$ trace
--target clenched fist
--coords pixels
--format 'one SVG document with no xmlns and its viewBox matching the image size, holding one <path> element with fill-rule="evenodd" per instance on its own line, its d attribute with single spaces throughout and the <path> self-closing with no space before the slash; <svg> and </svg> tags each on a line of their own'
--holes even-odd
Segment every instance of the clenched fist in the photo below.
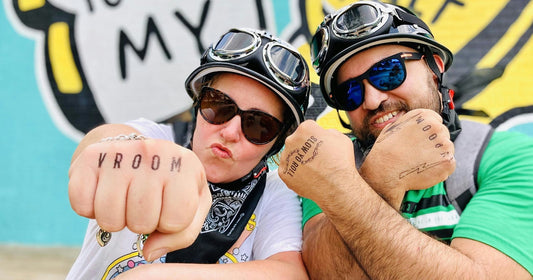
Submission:
<svg viewBox="0 0 533 280">
<path fill-rule="evenodd" d="M 118 135 L 108 133 L 114 125 L 107 125 L 90 133 L 80 145 L 74 156 L 69 172 L 69 197 L 73 210 L 80 215 L 89 218 L 94 218 L 102 229 L 110 232 L 119 231 L 125 227 L 136 233 L 151 234 L 144 246 L 145 255 L 150 256 L 150 251 L 164 249 L 168 251 L 188 247 L 196 238 L 204 221 L 211 204 L 211 196 L 202 164 L 193 152 L 170 141 L 156 139 L 136 140 L 124 140 L 100 142 L 93 140 L 103 135 Z"/>
<path fill-rule="evenodd" d="M 332 129 L 327 130 L 319 126 L 316 122 L 308 120 L 302 123 L 293 134 L 286 139 L 285 148 L 282 153 L 278 172 L 281 178 L 287 185 L 290 188 L 300 195 L 316 202 L 321 205 L 332 201 L 328 197 L 335 193 L 336 188 L 345 187 L 345 183 L 353 181 L 354 176 L 359 176 L 356 169 L 353 149 L 353 145 L 350 139 L 339 131 Z"/>
<path fill-rule="evenodd" d="M 428 188 L 446 179 L 455 169 L 454 146 L 450 138 L 449 131 L 442 121 L 442 117 L 432 110 L 424 109 L 416 109 L 406 113 L 393 123 L 383 129 L 361 167 L 360 172 L 367 183 L 393 206 L 398 209 L 405 192 L 409 190 Z"/>
</svg>

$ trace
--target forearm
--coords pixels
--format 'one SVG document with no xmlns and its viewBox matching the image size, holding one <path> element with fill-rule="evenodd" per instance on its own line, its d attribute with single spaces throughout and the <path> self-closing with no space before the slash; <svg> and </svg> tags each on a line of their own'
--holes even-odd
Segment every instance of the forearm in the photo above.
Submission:
<svg viewBox="0 0 533 280">
<path fill-rule="evenodd" d="M 304 240 L 302 253 L 309 275 L 311 279 L 344 279 L 348 274 L 351 279 L 369 279 L 365 272 L 363 271 L 337 231 L 324 214 L 318 214 L 312 218 L 305 224 L 304 231 Z"/>
<path fill-rule="evenodd" d="M 118 134 L 122 134 L 139 133 L 135 129 L 129 126 L 121 124 L 106 124 L 97 127 L 87 133 L 80 142 L 77 147 L 72 157 L 71 162 L 73 162 L 86 147 L 92 144 L 97 142 L 106 137 L 112 137 L 120 135 Z"/>
<path fill-rule="evenodd" d="M 476 266 L 472 260 L 458 251 L 434 239 L 419 231 L 408 223 L 404 218 L 368 186 L 359 176 L 355 175 L 351 183 L 339 188 L 333 195 L 336 206 L 320 205 L 357 260 L 372 279 L 484 279 L 485 275 L 481 266 Z"/>
<path fill-rule="evenodd" d="M 144 265 L 134 269 L 116 278 L 121 280 L 130 279 L 204 279 L 236 280 L 241 279 L 245 280 L 252 279 L 308 279 L 303 264 L 298 266 L 293 263 L 289 263 L 278 260 L 261 260 L 248 262 L 229 264 L 178 264 L 172 263 Z"/>
</svg>

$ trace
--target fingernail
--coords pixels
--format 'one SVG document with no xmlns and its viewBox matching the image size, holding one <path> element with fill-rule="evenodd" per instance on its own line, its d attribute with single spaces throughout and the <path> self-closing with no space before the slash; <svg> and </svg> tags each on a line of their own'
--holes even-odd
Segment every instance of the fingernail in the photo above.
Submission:
<svg viewBox="0 0 533 280">
<path fill-rule="evenodd" d="M 169 251 L 168 248 L 159 248 L 161 249 L 156 249 L 151 252 L 147 257 L 146 260 L 150 262 L 151 262 L 161 257 L 167 253 Z"/>
</svg>

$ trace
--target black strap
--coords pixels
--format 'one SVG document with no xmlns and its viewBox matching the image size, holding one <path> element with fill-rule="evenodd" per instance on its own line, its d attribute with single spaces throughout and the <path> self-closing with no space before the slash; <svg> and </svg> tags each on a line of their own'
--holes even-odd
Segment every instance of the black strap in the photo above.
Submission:
<svg viewBox="0 0 533 280">
<path fill-rule="evenodd" d="M 204 223 L 201 233 L 196 240 L 190 247 L 168 253 L 166 257 L 166 263 L 216 263 L 231 247 L 239 238 L 253 213 L 266 185 L 266 172 L 262 172 L 259 177 L 252 180 L 249 185 L 239 190 L 235 191 L 220 188 L 213 184 L 209 184 L 212 194 L 213 204 Z"/>
</svg>

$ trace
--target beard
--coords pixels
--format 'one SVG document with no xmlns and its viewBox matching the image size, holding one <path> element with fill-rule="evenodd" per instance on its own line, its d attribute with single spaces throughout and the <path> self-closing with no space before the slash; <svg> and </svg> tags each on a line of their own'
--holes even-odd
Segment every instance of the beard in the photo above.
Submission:
<svg viewBox="0 0 533 280">
<path fill-rule="evenodd" d="M 370 121 L 375 115 L 383 112 L 390 111 L 408 112 L 408 111 L 419 108 L 430 109 L 440 114 L 442 110 L 441 99 L 441 95 L 434 80 L 429 75 L 427 82 L 427 86 L 430 92 L 429 98 L 425 100 L 414 100 L 413 104 L 410 105 L 403 101 L 389 102 L 382 102 L 377 109 L 369 111 L 363 120 L 361 127 L 355 127 L 352 123 L 352 129 L 354 134 L 359 142 L 365 156 L 370 150 L 382 130 L 372 129 Z"/>
</svg>

